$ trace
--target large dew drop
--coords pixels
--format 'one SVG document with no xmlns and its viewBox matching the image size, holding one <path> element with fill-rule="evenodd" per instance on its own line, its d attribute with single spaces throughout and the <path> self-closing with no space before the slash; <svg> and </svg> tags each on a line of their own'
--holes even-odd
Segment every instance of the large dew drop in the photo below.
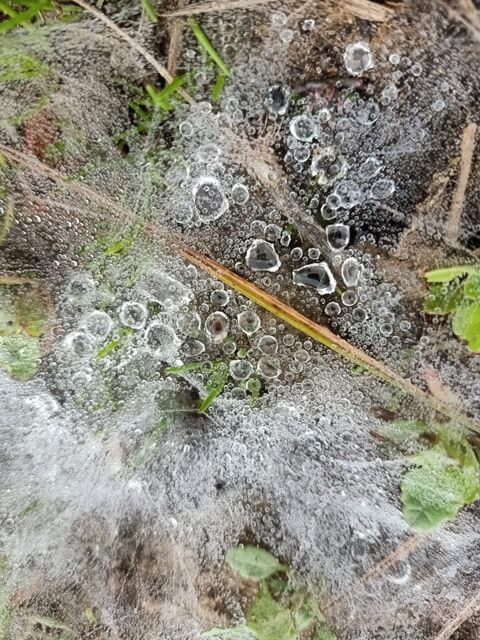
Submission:
<svg viewBox="0 0 480 640">
<path fill-rule="evenodd" d="M 217 311 L 208 316 L 205 322 L 205 330 L 206 334 L 212 341 L 217 343 L 222 341 L 228 336 L 230 322 L 227 316 L 223 312 Z"/>
<path fill-rule="evenodd" d="M 296 285 L 313 288 L 321 295 L 333 293 L 336 287 L 336 281 L 327 263 L 324 262 L 307 265 L 293 271 L 293 280 Z"/>
<path fill-rule="evenodd" d="M 248 267 L 254 271 L 260 271 L 277 272 L 281 264 L 280 259 L 272 244 L 263 240 L 254 240 L 248 250 L 246 256 L 246 263 Z"/>
<path fill-rule="evenodd" d="M 367 43 L 361 41 L 348 45 L 344 54 L 344 62 L 348 73 L 354 76 L 360 76 L 364 71 L 373 67 L 373 61 L 369 46 Z"/>
<path fill-rule="evenodd" d="M 350 238 L 350 230 L 349 226 L 339 223 L 335 224 L 329 225 L 326 228 L 327 241 L 330 247 L 334 251 L 339 251 L 345 248 L 349 244 Z"/>
<path fill-rule="evenodd" d="M 342 278 L 344 282 L 347 287 L 356 287 L 358 284 L 361 272 L 361 266 L 355 258 L 351 257 L 345 260 L 342 266 L 341 270 Z"/>
<path fill-rule="evenodd" d="M 149 352 L 154 356 L 166 362 L 170 362 L 176 357 L 179 344 L 179 341 L 175 333 L 171 327 L 159 321 L 154 321 L 149 326 L 145 334 L 145 343 Z"/>
<path fill-rule="evenodd" d="M 316 124 L 312 117 L 308 114 L 303 114 L 293 118 L 290 123 L 290 132 L 295 139 L 304 142 L 311 142 L 316 134 Z"/>
<path fill-rule="evenodd" d="M 218 180 L 212 177 L 202 177 L 195 185 L 193 189 L 193 197 L 195 206 L 200 220 L 205 223 L 214 221 L 221 217 L 229 208 L 229 203 Z"/>
</svg>

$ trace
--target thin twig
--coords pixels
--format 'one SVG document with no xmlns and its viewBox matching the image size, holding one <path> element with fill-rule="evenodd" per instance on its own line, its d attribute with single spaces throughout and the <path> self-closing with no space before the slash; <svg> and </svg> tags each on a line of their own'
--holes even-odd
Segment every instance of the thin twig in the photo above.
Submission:
<svg viewBox="0 0 480 640">
<path fill-rule="evenodd" d="M 394 16 L 395 13 L 393 9 L 384 5 L 380 5 L 369 0 L 343 0 L 342 5 L 349 11 L 358 18 L 375 22 L 384 22 L 388 19 Z"/>
<path fill-rule="evenodd" d="M 179 58 L 184 26 L 184 21 L 182 17 L 177 17 L 172 19 L 171 23 L 169 47 L 167 65 L 167 69 L 170 74 L 175 75 L 175 73 Z M 181 9 L 185 6 L 185 0 L 178 0 L 178 8 Z"/>
<path fill-rule="evenodd" d="M 171 17 L 197 15 L 204 13 L 222 11 L 236 9 L 255 9 L 257 6 L 274 2 L 276 0 L 226 0 L 222 1 L 215 1 L 203 2 L 191 5 L 184 8 L 180 8 L 172 12 L 161 14 L 165 17 Z"/>
<path fill-rule="evenodd" d="M 371 374 L 381 380 L 401 390 L 431 409 L 457 422 L 457 424 L 480 434 L 480 425 L 474 420 L 459 412 L 457 407 L 435 397 L 419 388 L 393 371 L 387 366 L 335 334 L 328 328 L 317 323 L 240 276 L 232 272 L 220 263 L 185 246 L 177 245 L 175 250 L 190 262 L 203 270 L 285 322 L 351 362 L 364 368 Z"/>
<path fill-rule="evenodd" d="M 144 47 L 137 42 L 103 13 L 84 0 L 72 0 L 77 4 L 103 22 L 113 31 L 123 39 L 147 61 L 157 72 L 169 84 L 173 81 L 173 77 L 166 68 L 157 61 L 154 56 L 147 51 Z M 188 103 L 193 104 L 194 100 L 181 87 L 178 92 Z"/>
<path fill-rule="evenodd" d="M 446 240 L 457 246 L 459 241 L 461 218 L 466 192 L 471 172 L 472 164 L 475 148 L 475 139 L 478 126 L 474 123 L 469 123 L 465 128 L 462 137 L 461 148 L 460 174 L 451 205 L 446 226 L 445 234 Z"/>
<path fill-rule="evenodd" d="M 446 624 L 440 632 L 435 638 L 435 640 L 448 640 L 459 627 L 467 620 L 478 611 L 480 610 L 480 593 L 473 597 L 456 617 Z"/>
</svg>

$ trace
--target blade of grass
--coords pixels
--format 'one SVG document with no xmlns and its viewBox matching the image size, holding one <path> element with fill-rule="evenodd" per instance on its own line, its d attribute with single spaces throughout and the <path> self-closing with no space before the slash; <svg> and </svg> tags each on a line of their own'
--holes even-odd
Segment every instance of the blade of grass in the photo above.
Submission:
<svg viewBox="0 0 480 640">
<path fill-rule="evenodd" d="M 173 82 L 173 77 L 164 66 L 159 63 L 152 54 L 151 54 L 142 46 L 104 14 L 84 0 L 71 0 L 75 3 L 80 6 L 86 11 L 90 13 L 95 17 L 103 22 L 113 31 L 123 39 L 145 59 L 157 72 L 161 76 L 169 83 Z M 180 88 L 178 90 L 181 96 L 190 104 L 194 104 L 194 101 L 187 92 Z"/>
<path fill-rule="evenodd" d="M 151 1 L 152 0 L 141 0 L 141 3 L 145 11 L 149 18 L 152 23 L 157 23 L 158 21 L 158 17 L 156 13 L 155 9 Z"/>
<path fill-rule="evenodd" d="M 10 17 L 9 19 L 1 23 L 0 24 L 0 33 L 4 33 L 12 29 L 17 26 L 23 25 L 27 23 L 39 13 L 44 8 L 51 6 L 50 0 L 41 0 L 22 12 Z"/>
<path fill-rule="evenodd" d="M 229 77 L 231 72 L 223 60 L 199 25 L 195 18 L 189 16 L 188 23 L 200 46 L 218 67 L 224 76 Z"/>
<path fill-rule="evenodd" d="M 222 392 L 224 387 L 227 383 L 229 374 L 228 367 L 224 365 L 222 369 L 218 366 L 213 370 L 210 379 L 207 383 L 207 387 L 208 393 L 204 399 L 203 399 L 198 408 L 198 413 L 203 413 L 214 403 L 216 399 Z"/>
<path fill-rule="evenodd" d="M 176 367 L 167 367 L 165 370 L 165 374 L 170 375 L 175 375 L 186 372 L 199 369 L 206 363 L 202 362 L 192 362 L 187 364 Z"/>
<path fill-rule="evenodd" d="M 218 74 L 217 78 L 211 93 L 211 101 L 216 102 L 220 95 L 223 89 L 227 76 L 223 75 L 224 74 Z"/>
<path fill-rule="evenodd" d="M 301 332 L 357 365 L 364 367 L 369 373 L 401 390 L 435 411 L 455 421 L 459 424 L 475 432 L 480 434 L 480 425 L 469 417 L 458 412 L 458 407 L 433 396 L 414 385 L 397 374 L 388 367 L 333 333 L 330 329 L 316 323 L 296 310 L 275 298 L 252 283 L 242 278 L 211 258 L 200 254 L 188 248 L 179 247 L 178 251 L 190 262 L 221 281 L 225 284 L 273 314 Z"/>
</svg>

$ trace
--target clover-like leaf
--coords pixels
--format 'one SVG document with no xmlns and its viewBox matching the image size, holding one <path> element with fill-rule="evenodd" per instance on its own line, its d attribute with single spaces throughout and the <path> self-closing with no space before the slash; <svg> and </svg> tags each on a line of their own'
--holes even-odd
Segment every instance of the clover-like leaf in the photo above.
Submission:
<svg viewBox="0 0 480 640">
<path fill-rule="evenodd" d="M 452 318 L 452 330 L 455 335 L 467 341 L 469 350 L 473 352 L 480 352 L 480 301 L 474 303 L 461 305 L 456 310 Z"/>
<path fill-rule="evenodd" d="M 258 594 L 247 613 L 246 619 L 248 628 L 253 630 L 258 640 L 297 640 L 297 635 L 291 612 L 275 600 L 272 596 L 267 586 L 263 584 Z"/>
<path fill-rule="evenodd" d="M 31 379 L 37 371 L 40 360 L 42 354 L 38 338 L 24 335 L 24 334 L 9 336 L 0 336 L 0 368 L 4 369 L 14 378 L 24 381 Z"/>
<path fill-rule="evenodd" d="M 432 531 L 445 522 L 454 518 L 463 506 L 475 500 L 480 494 L 480 480 L 476 456 L 466 441 L 461 448 L 463 452 L 460 459 L 452 458 L 443 444 L 441 443 L 422 453 L 413 457 L 412 462 L 416 465 L 406 473 L 402 485 L 403 514 L 408 524 L 414 528 L 424 532 Z"/>
<path fill-rule="evenodd" d="M 239 545 L 228 550 L 226 556 L 226 562 L 232 569 L 243 577 L 255 580 L 262 580 L 277 572 L 286 570 L 286 567 L 279 562 L 272 554 L 265 550 L 253 545 Z"/>
</svg>

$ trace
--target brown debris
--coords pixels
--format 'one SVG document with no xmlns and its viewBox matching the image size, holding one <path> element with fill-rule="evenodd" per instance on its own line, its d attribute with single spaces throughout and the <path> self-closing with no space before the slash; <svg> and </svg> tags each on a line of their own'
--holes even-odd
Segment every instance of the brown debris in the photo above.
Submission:
<svg viewBox="0 0 480 640">
<path fill-rule="evenodd" d="M 455 618 L 449 621 L 435 638 L 435 640 L 448 640 L 459 627 L 467 620 L 480 610 L 480 593 L 477 593 L 458 614 Z"/>
<path fill-rule="evenodd" d="M 450 209 L 445 231 L 445 237 L 447 241 L 454 245 L 458 245 L 459 240 L 461 217 L 463 209 L 466 192 L 470 176 L 475 146 L 475 139 L 478 126 L 474 123 L 469 123 L 464 130 L 461 143 L 461 152 L 460 173 L 456 189 L 453 198 Z"/>
<path fill-rule="evenodd" d="M 393 17 L 395 13 L 394 9 L 388 6 L 378 4 L 369 0 L 343 0 L 342 4 L 346 10 L 350 12 L 358 18 L 375 22 L 384 22 Z"/>
</svg>

